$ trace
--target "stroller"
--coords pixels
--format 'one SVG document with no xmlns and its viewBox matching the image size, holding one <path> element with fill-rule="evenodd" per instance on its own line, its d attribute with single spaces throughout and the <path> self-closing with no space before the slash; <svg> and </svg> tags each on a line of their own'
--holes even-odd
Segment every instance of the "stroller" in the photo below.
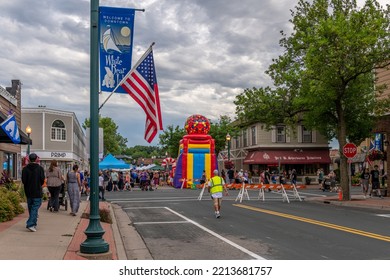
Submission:
<svg viewBox="0 0 390 280">
<path fill-rule="evenodd" d="M 65 209 L 66 212 L 68 208 L 68 200 L 66 188 L 65 183 L 62 183 L 60 188 L 61 188 L 59 195 L 59 203 L 60 209 L 62 205 Z M 48 210 L 52 207 L 49 200 L 47 204 L 47 210 Z"/>
<path fill-rule="evenodd" d="M 329 178 L 324 178 L 324 180 L 322 184 L 322 190 L 323 192 L 327 191 L 332 192 L 337 192 L 339 189 L 337 185 L 336 186 L 336 182 L 334 179 L 333 181 Z"/>
<path fill-rule="evenodd" d="M 144 191 L 153 191 L 153 189 L 150 183 L 150 180 L 141 180 L 140 185 L 141 190 Z"/>
<path fill-rule="evenodd" d="M 331 180 L 328 178 L 324 178 L 324 181 L 322 183 L 322 190 L 323 192 L 328 191 L 332 190 L 331 189 Z"/>
</svg>

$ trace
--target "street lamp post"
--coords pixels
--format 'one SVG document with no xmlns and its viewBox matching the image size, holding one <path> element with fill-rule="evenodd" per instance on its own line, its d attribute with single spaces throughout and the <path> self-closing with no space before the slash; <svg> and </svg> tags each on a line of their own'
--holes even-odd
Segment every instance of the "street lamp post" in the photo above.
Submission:
<svg viewBox="0 0 390 280">
<path fill-rule="evenodd" d="M 228 144 L 228 161 L 230 161 L 230 145 L 231 137 L 229 133 L 226 135 L 226 140 Z"/>
<path fill-rule="evenodd" d="M 25 128 L 27 129 L 25 130 L 28 137 L 28 142 L 27 151 L 27 155 L 31 154 L 30 153 L 30 137 L 32 130 L 30 126 L 29 125 Z"/>
<path fill-rule="evenodd" d="M 99 35 L 98 33 L 99 13 L 99 0 L 91 0 L 90 3 L 91 10 L 90 21 L 91 25 L 90 26 L 90 76 L 90 209 L 89 224 L 87 228 L 84 232 L 88 238 L 84 242 L 80 244 L 80 253 L 85 254 L 100 254 L 105 253 L 110 254 L 109 249 L 109 245 L 102 237 L 105 232 L 100 223 L 99 204 L 99 172 L 99 148 L 97 139 L 99 139 L 99 83 L 98 78 L 99 74 L 98 57 Z"/>
</svg>

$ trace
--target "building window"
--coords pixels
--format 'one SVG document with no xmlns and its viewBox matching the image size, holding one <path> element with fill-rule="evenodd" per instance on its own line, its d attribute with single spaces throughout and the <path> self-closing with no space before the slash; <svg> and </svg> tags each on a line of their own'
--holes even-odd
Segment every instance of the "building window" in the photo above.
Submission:
<svg viewBox="0 0 390 280">
<path fill-rule="evenodd" d="M 305 143 L 312 143 L 312 132 L 311 130 L 307 130 L 303 125 L 302 127 L 302 142 Z"/>
<path fill-rule="evenodd" d="M 255 128 L 257 127 L 253 126 L 251 128 L 251 139 L 252 143 L 251 144 L 252 146 L 256 145 L 256 130 Z"/>
<path fill-rule="evenodd" d="M 286 131 L 285 126 L 277 126 L 276 129 L 276 142 L 279 143 L 285 143 L 286 141 Z"/>
<path fill-rule="evenodd" d="M 244 130 L 243 133 L 243 146 L 246 147 L 248 146 L 247 131 L 248 130 Z"/>
<path fill-rule="evenodd" d="M 58 141 L 66 141 L 66 131 L 64 123 L 60 120 L 56 120 L 52 123 L 51 132 L 51 140 Z"/>
</svg>

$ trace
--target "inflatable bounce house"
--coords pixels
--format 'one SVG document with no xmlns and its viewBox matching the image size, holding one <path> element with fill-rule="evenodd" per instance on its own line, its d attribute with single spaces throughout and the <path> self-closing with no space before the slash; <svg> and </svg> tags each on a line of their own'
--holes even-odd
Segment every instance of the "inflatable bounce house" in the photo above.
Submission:
<svg viewBox="0 0 390 280">
<path fill-rule="evenodd" d="M 217 158 L 215 152 L 215 141 L 208 133 L 210 129 L 210 123 L 208 119 L 201 115 L 193 115 L 187 118 L 185 126 L 187 133 L 180 142 L 179 155 L 177 161 L 173 181 L 173 185 L 177 188 L 191 188 L 198 184 L 202 176 L 203 170 L 205 170 L 207 179 L 208 179 L 212 176 L 213 170 L 218 169 L 217 162 Z"/>
</svg>

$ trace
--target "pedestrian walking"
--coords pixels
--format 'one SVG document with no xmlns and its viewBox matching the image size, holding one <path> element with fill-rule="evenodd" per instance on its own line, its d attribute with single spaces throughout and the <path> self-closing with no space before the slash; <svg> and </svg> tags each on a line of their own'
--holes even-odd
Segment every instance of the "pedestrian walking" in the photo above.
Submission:
<svg viewBox="0 0 390 280">
<path fill-rule="evenodd" d="M 220 218 L 221 216 L 220 212 L 221 210 L 221 206 L 223 194 L 224 190 L 226 193 L 227 191 L 225 187 L 225 183 L 222 177 L 218 176 L 218 170 L 214 170 L 213 173 L 214 175 L 210 180 L 208 184 L 208 192 L 210 193 L 213 200 L 213 204 L 215 212 L 215 216 L 216 218 Z"/>
<path fill-rule="evenodd" d="M 371 170 L 371 183 L 372 187 L 371 189 L 370 196 L 371 196 L 373 191 L 375 191 L 378 197 L 383 198 L 382 194 L 381 196 L 380 183 L 380 173 L 378 169 L 378 165 L 375 165 L 374 168 L 374 170 Z"/>
<path fill-rule="evenodd" d="M 369 168 L 366 168 L 362 173 L 360 177 L 360 182 L 362 186 L 362 190 L 363 192 L 364 198 L 367 198 L 368 191 L 369 187 L 370 175 Z"/>
<path fill-rule="evenodd" d="M 78 171 L 79 166 L 76 164 L 72 166 L 72 170 L 68 172 L 67 176 L 68 188 L 69 199 L 70 201 L 71 212 L 70 214 L 75 217 L 77 213 L 80 205 L 80 198 L 81 186 L 80 175 Z"/>
<path fill-rule="evenodd" d="M 227 171 L 227 175 L 229 180 L 229 184 L 233 184 L 234 182 L 235 176 L 234 171 L 232 168 Z"/>
<path fill-rule="evenodd" d="M 200 180 L 200 184 L 202 184 L 202 185 L 206 183 L 206 172 L 207 171 L 203 170 L 202 175 Z"/>
<path fill-rule="evenodd" d="M 38 217 L 38 211 L 42 203 L 42 186 L 45 181 L 45 174 L 44 170 L 36 161 L 38 157 L 34 152 L 29 155 L 29 164 L 23 168 L 22 173 L 22 181 L 24 188 L 25 194 L 27 198 L 27 205 L 29 217 L 26 223 L 26 228 L 32 232 L 36 232 L 37 223 Z"/>
<path fill-rule="evenodd" d="M 105 201 L 105 197 L 104 196 L 105 192 L 104 183 L 104 179 L 103 172 L 101 171 L 99 171 L 99 181 L 98 179 L 99 185 L 99 199 L 102 199 L 102 201 Z"/>
<path fill-rule="evenodd" d="M 59 196 L 63 179 L 60 168 L 58 167 L 57 160 L 52 160 L 50 164 L 50 166 L 46 172 L 47 184 L 46 182 L 49 192 L 50 192 L 49 209 L 52 212 L 58 212 L 59 208 Z"/>
</svg>

